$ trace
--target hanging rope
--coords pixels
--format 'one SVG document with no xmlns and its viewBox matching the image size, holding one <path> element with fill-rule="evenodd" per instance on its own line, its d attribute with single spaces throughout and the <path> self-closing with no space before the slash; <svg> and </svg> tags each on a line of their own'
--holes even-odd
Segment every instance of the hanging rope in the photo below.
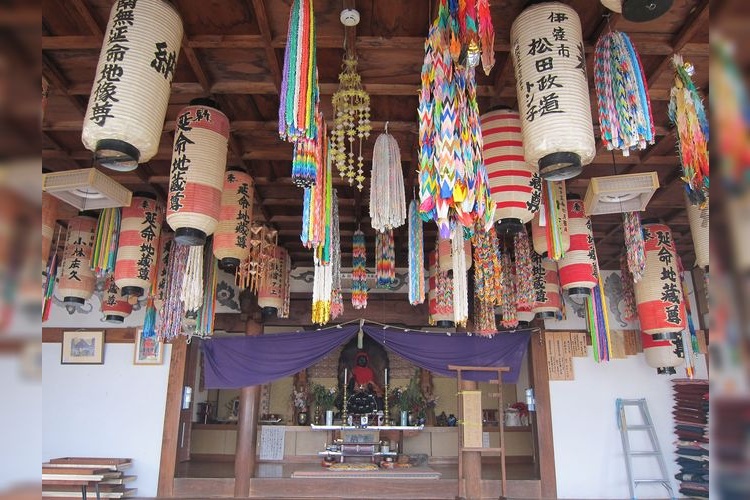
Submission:
<svg viewBox="0 0 750 500">
<path fill-rule="evenodd" d="M 91 268 L 99 278 L 106 276 L 113 273 L 116 261 L 121 220 L 121 208 L 106 208 L 101 211 L 98 218 L 96 229 L 94 245 L 92 251 Z"/>
<path fill-rule="evenodd" d="M 394 239 L 392 229 L 385 232 L 380 232 L 376 233 L 376 245 L 375 249 L 376 253 L 376 288 L 390 288 L 393 284 L 395 280 L 395 260 Z"/>
<path fill-rule="evenodd" d="M 370 188 L 370 201 L 369 206 L 372 228 L 379 232 L 400 227 L 404 224 L 406 216 L 406 210 L 403 173 L 399 148 L 395 138 L 386 132 L 378 136 L 374 147 Z"/>
<path fill-rule="evenodd" d="M 423 240 L 423 230 L 422 221 L 419 217 L 416 199 L 412 201 L 409 206 L 409 230 L 408 253 L 409 275 L 409 300 L 412 305 L 423 304 L 425 297 L 424 255 Z"/>
<path fill-rule="evenodd" d="M 184 305 L 185 312 L 196 312 L 203 302 L 203 290 L 204 286 L 203 275 L 203 269 L 204 265 L 203 258 L 203 246 L 199 245 L 190 247 L 181 289 L 180 298 Z"/>
<path fill-rule="evenodd" d="M 352 283 L 351 287 L 352 291 L 352 306 L 357 310 L 366 308 L 368 291 L 367 286 L 366 255 L 366 250 L 364 233 L 358 229 L 353 235 L 352 254 Z"/>
<path fill-rule="evenodd" d="M 683 179 L 686 183 L 686 189 L 692 204 L 698 204 L 703 208 L 708 201 L 709 195 L 709 162 L 708 153 L 709 125 L 701 98 L 691 78 L 694 69 L 691 64 L 683 62 L 682 56 L 675 54 L 672 61 L 675 70 L 674 83 L 670 93 L 670 100 L 668 108 L 669 119 L 676 128 L 679 154 L 683 170 Z"/>
<path fill-rule="evenodd" d="M 645 245 L 641 223 L 640 212 L 623 212 L 623 223 L 624 237 L 628 267 L 634 283 L 639 282 L 645 271 L 646 266 Z"/>
<path fill-rule="evenodd" d="M 455 233 L 451 238 L 451 251 L 453 275 L 453 307 L 454 321 L 457 326 L 465 326 L 468 319 L 468 290 L 466 260 L 463 232 L 463 228 L 456 228 Z"/>
<path fill-rule="evenodd" d="M 167 292 L 166 297 L 158 316 L 156 332 L 160 340 L 170 340 L 175 338 L 181 334 L 183 317 L 185 309 L 181 296 L 182 289 L 189 253 L 191 248 L 203 248 L 201 247 L 189 247 L 173 243 L 169 254 Z"/>
<path fill-rule="evenodd" d="M 633 277 L 629 268 L 627 256 L 624 253 L 620 258 L 621 281 L 622 285 L 623 303 L 623 319 L 632 321 L 638 318 L 636 298 L 635 298 Z"/>
<path fill-rule="evenodd" d="M 344 313 L 344 309 L 341 286 L 341 258 L 340 239 L 339 216 L 338 200 L 336 190 L 333 190 L 332 209 L 332 231 L 331 254 L 332 278 L 331 313 L 331 319 L 334 320 Z"/>
<path fill-rule="evenodd" d="M 595 46 L 594 76 L 602 141 L 608 150 L 620 149 L 625 157 L 632 150 L 641 150 L 654 143 L 655 135 L 651 107 L 645 75 L 638 55 L 627 34 L 620 32 L 607 32 L 600 37 Z"/>
</svg>

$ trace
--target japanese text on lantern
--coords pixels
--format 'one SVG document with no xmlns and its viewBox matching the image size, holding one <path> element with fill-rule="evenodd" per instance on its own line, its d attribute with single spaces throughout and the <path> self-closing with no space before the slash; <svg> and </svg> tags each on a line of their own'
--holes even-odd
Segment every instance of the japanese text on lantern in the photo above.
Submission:
<svg viewBox="0 0 750 500">
<path fill-rule="evenodd" d="M 107 281 L 108 286 L 107 291 L 106 305 L 113 306 L 116 304 L 117 300 L 118 289 L 114 279 L 109 278 Z"/>
<path fill-rule="evenodd" d="M 172 175 L 170 183 L 170 210 L 176 212 L 182 209 L 182 201 L 185 195 L 186 179 L 187 173 L 191 160 L 186 155 L 186 149 L 189 144 L 194 144 L 194 141 L 190 140 L 187 133 L 192 130 L 191 124 L 195 122 L 211 122 L 210 110 L 203 108 L 198 108 L 194 116 L 190 110 L 183 112 L 177 119 L 177 132 L 174 144 L 173 151 L 175 153 L 172 165 Z"/>
<path fill-rule="evenodd" d="M 251 204 L 249 189 L 250 187 L 248 183 L 241 183 L 237 186 L 238 202 L 239 208 L 237 212 L 236 219 L 237 223 L 235 227 L 236 239 L 236 245 L 242 248 L 246 248 L 250 222 L 249 211 Z M 231 173 L 228 177 L 229 183 L 233 183 L 237 180 Z"/>
<path fill-rule="evenodd" d="M 121 65 L 125 58 L 129 49 L 128 31 L 134 22 L 134 9 L 138 0 L 118 0 L 116 10 L 106 42 L 106 61 L 99 73 L 99 78 L 95 81 L 96 87 L 92 97 L 94 101 L 90 120 L 103 128 L 107 119 L 115 116 L 111 113 L 114 101 L 118 103 L 116 82 L 120 82 L 124 71 Z"/>
<path fill-rule="evenodd" d="M 76 240 L 68 243 L 72 246 L 71 256 L 73 257 L 69 262 L 64 272 L 66 272 L 68 279 L 75 280 L 81 282 L 81 278 L 79 275 L 82 263 L 82 259 L 86 257 L 86 253 L 84 250 L 87 246 L 90 247 L 93 245 L 94 232 L 90 233 L 90 241 L 87 242 L 83 241 L 83 237 L 79 234 Z"/>
<path fill-rule="evenodd" d="M 532 189 L 531 192 L 531 196 L 530 200 L 526 204 L 528 210 L 533 213 L 537 212 L 539 209 L 541 201 L 541 187 L 542 189 L 541 177 L 535 172 L 530 179 L 529 185 Z"/>
<path fill-rule="evenodd" d="M 154 241 L 157 235 L 156 233 L 158 212 L 158 207 L 153 211 L 149 211 L 149 202 L 144 200 L 142 204 L 144 211 L 144 217 L 141 224 L 144 228 L 140 231 L 140 235 L 144 240 L 140 247 L 140 257 L 137 263 L 139 279 L 150 281 L 150 273 L 155 255 Z"/>
<path fill-rule="evenodd" d="M 680 311 L 680 302 L 681 302 L 678 276 L 673 265 L 674 256 L 673 251 L 674 246 L 672 241 L 671 234 L 667 231 L 660 230 L 652 231 L 645 229 L 645 239 L 647 240 L 656 238 L 657 253 L 659 261 L 662 265 L 661 273 L 659 278 L 662 286 L 661 299 L 662 302 L 669 305 L 665 307 L 666 317 L 666 322 L 677 325 L 681 324 Z"/>
<path fill-rule="evenodd" d="M 167 52 L 167 43 L 163 41 L 155 43 L 155 47 L 154 58 L 151 62 L 151 67 L 155 69 L 156 72 L 162 75 L 165 79 L 169 79 L 170 75 L 174 76 L 174 72 L 176 61 L 176 51 Z"/>
<path fill-rule="evenodd" d="M 533 276 L 533 287 L 535 294 L 535 302 L 540 303 L 544 303 L 547 301 L 546 288 L 546 271 L 542 264 L 542 257 L 535 252 L 532 252 L 532 258 L 534 271 Z"/>
</svg>

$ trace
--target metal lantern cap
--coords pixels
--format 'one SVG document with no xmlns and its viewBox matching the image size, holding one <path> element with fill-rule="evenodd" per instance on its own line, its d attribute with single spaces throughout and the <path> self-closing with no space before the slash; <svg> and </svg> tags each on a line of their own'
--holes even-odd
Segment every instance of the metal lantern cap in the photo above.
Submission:
<svg viewBox="0 0 750 500">
<path fill-rule="evenodd" d="M 546 181 L 560 181 L 570 179 L 579 175 L 583 169 L 580 156 L 576 153 L 570 152 L 557 152 L 546 155 L 538 160 L 540 174 Z"/>
<path fill-rule="evenodd" d="M 121 140 L 113 139 L 104 139 L 97 142 L 95 153 L 95 162 L 101 166 L 115 171 L 126 172 L 134 170 L 138 167 L 140 152 L 136 147 L 129 143 Z"/>
</svg>

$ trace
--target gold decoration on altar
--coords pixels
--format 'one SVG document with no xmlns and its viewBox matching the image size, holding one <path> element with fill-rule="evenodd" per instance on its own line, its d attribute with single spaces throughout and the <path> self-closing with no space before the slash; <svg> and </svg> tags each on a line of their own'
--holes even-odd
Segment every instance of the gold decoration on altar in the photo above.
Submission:
<svg viewBox="0 0 750 500">
<path fill-rule="evenodd" d="M 257 295 L 259 290 L 265 285 L 267 280 L 278 264 L 274 254 L 277 245 L 278 235 L 277 231 L 261 224 L 254 224 L 250 230 L 250 240 L 249 244 L 250 250 L 249 257 L 243 261 L 236 271 L 236 285 L 242 289 L 250 289 L 253 293 Z"/>
<path fill-rule="evenodd" d="M 370 97 L 362 87 L 361 78 L 357 71 L 357 60 L 354 56 L 345 55 L 342 65 L 342 71 L 339 75 L 339 88 L 334 94 L 332 99 L 334 119 L 334 128 L 332 132 L 332 155 L 336 166 L 342 178 L 347 179 L 350 186 L 357 180 L 357 187 L 360 192 L 363 188 L 364 174 L 363 167 L 362 144 L 363 139 L 369 138 L 371 129 L 370 116 Z M 356 160 L 356 173 L 355 170 L 355 142 L 358 138 L 359 144 Z"/>
</svg>

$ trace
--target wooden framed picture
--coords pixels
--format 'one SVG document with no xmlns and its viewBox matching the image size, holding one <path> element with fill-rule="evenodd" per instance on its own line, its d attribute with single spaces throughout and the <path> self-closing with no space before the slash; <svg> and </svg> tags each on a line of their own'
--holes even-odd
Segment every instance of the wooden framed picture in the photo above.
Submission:
<svg viewBox="0 0 750 500">
<path fill-rule="evenodd" d="M 154 331 L 151 335 L 144 334 L 142 327 L 136 330 L 134 346 L 134 364 L 147 365 L 160 365 L 163 361 L 163 354 L 164 346 L 163 341 L 159 341 Z"/>
<path fill-rule="evenodd" d="M 104 331 L 65 331 L 63 334 L 61 353 L 61 364 L 103 364 L 105 335 Z"/>
</svg>

